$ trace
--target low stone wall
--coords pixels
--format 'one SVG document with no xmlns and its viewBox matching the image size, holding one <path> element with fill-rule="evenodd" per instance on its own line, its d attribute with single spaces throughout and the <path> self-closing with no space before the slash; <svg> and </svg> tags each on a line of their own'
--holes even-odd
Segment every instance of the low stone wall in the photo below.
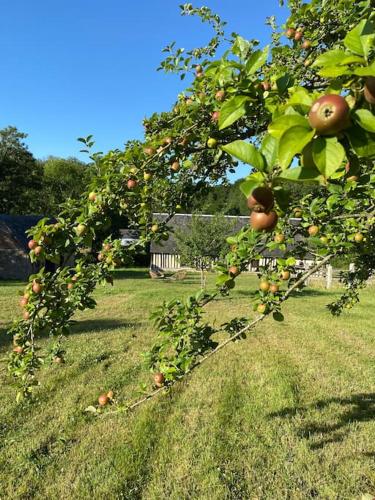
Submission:
<svg viewBox="0 0 375 500">
<path fill-rule="evenodd" d="M 0 280 L 26 280 L 31 273 L 35 271 L 34 268 L 29 259 L 29 256 L 24 252 L 20 250 L 16 249 L 2 249 L 0 252 Z"/>
</svg>

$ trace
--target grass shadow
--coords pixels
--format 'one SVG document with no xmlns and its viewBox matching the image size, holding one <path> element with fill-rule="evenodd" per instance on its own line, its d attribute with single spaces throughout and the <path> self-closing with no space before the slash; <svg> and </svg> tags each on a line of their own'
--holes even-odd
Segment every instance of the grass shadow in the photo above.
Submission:
<svg viewBox="0 0 375 500">
<path fill-rule="evenodd" d="M 350 396 L 346 398 L 336 397 L 320 400 L 310 405 L 285 408 L 279 411 L 270 414 L 269 418 L 285 418 L 302 417 L 304 424 L 298 429 L 298 434 L 301 438 L 310 440 L 310 449 L 320 449 L 328 444 L 343 441 L 348 434 L 347 427 L 354 423 L 363 423 L 375 420 L 375 393 L 358 393 Z M 329 422 L 324 422 L 322 412 L 333 405 L 340 405 L 343 411 L 338 414 L 334 423 Z"/>
<path fill-rule="evenodd" d="M 101 332 L 107 330 L 114 330 L 132 328 L 140 327 L 142 323 L 138 322 L 132 322 L 124 321 L 113 319 L 95 319 L 91 320 L 82 320 L 78 321 L 71 329 L 71 334 L 78 334 L 90 332 Z"/>
<path fill-rule="evenodd" d="M 92 320 L 81 320 L 72 326 L 71 330 L 68 336 L 90 332 L 94 333 L 101 332 L 108 330 L 108 335 L 119 329 L 137 328 L 141 326 L 141 322 L 130 322 L 112 319 L 96 319 Z M 10 323 L 8 327 L 0 328 L 0 349 L 8 347 L 12 344 L 12 337 L 6 333 L 11 326 Z M 48 334 L 42 334 L 39 338 L 47 338 Z"/>
</svg>

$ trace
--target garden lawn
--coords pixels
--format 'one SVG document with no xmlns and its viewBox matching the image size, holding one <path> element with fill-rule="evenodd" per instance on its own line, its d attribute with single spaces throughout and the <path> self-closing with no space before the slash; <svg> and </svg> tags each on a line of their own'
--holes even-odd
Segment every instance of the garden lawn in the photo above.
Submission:
<svg viewBox="0 0 375 500">
<path fill-rule="evenodd" d="M 150 312 L 165 299 L 185 296 L 199 288 L 199 275 L 192 274 L 183 282 L 163 282 L 148 279 L 146 270 L 118 271 L 114 286 L 100 287 L 96 294 L 98 309 L 77 314 L 78 322 L 66 343 L 66 364 L 45 366 L 40 375 L 41 385 L 33 402 L 16 406 L 14 389 L 9 384 L 5 363 L 1 364 L 2 403 L 0 409 L 0 498 L 83 499 L 247 499 L 360 499 L 363 494 L 375 492 L 375 287 L 362 291 L 360 306 L 338 318 L 331 317 L 325 305 L 336 297 L 339 289 L 327 292 L 321 288 L 310 288 L 292 298 L 284 307 L 285 320 L 282 324 L 266 318 L 246 339 L 232 344 L 214 356 L 166 395 L 159 396 L 130 414 L 116 414 L 98 418 L 84 413 L 85 407 L 96 404 L 99 393 L 112 389 L 120 403 L 135 398 L 141 382 L 150 382 L 150 375 L 143 366 L 141 354 L 151 346 L 155 332 L 149 318 Z M 207 318 L 216 319 L 217 325 L 235 316 L 254 315 L 250 304 L 257 282 L 254 276 L 240 276 L 230 297 L 218 300 L 208 306 Z M 22 284 L 0 283 L 0 353 L 2 359 L 12 344 L 5 334 L 6 327 L 19 312 L 17 292 Z"/>
</svg>

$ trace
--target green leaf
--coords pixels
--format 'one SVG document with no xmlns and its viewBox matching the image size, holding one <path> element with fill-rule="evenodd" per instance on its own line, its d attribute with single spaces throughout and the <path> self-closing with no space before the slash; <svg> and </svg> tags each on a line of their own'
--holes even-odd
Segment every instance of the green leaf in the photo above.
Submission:
<svg viewBox="0 0 375 500">
<path fill-rule="evenodd" d="M 280 312 L 277 311 L 273 313 L 273 319 L 276 321 L 280 322 L 284 321 L 284 315 Z"/>
<path fill-rule="evenodd" d="M 319 170 L 325 178 L 330 178 L 332 174 L 339 170 L 345 158 L 345 151 L 342 145 L 338 141 L 336 137 L 329 138 L 319 137 L 313 143 L 312 153 L 314 162 Z"/>
<path fill-rule="evenodd" d="M 261 152 L 266 160 L 267 164 L 269 168 L 270 171 L 274 165 L 275 165 L 277 161 L 278 149 L 278 143 L 277 139 L 269 134 L 267 134 L 264 138 L 262 142 L 261 148 Z"/>
<path fill-rule="evenodd" d="M 369 110 L 363 109 L 359 109 L 354 112 L 354 117 L 355 115 L 356 120 L 362 128 L 370 132 L 375 133 L 375 117 Z"/>
<path fill-rule="evenodd" d="M 246 65 L 246 71 L 249 76 L 253 74 L 264 65 L 267 60 L 269 51 L 269 46 L 266 46 L 262 51 L 260 50 L 253 52 L 249 58 Z"/>
<path fill-rule="evenodd" d="M 318 57 L 311 66 L 315 67 L 320 67 L 340 65 L 342 61 L 347 55 L 348 54 L 344 51 L 339 49 L 334 49 L 326 52 L 318 56 Z"/>
<path fill-rule="evenodd" d="M 235 96 L 230 99 L 224 103 L 220 111 L 219 124 L 219 131 L 229 126 L 244 115 L 246 111 L 246 103 L 251 99 L 247 96 Z"/>
<path fill-rule="evenodd" d="M 308 168 L 304 167 L 296 167 L 285 170 L 279 175 L 278 179 L 284 180 L 288 180 L 294 182 L 319 182 L 323 179 L 320 173 L 316 168 L 312 167 Z"/>
<path fill-rule="evenodd" d="M 285 131 L 293 127 L 304 127 L 308 129 L 310 127 L 307 119 L 299 114 L 287 114 L 289 115 L 284 115 L 276 119 L 269 125 L 268 130 L 271 135 L 279 140 Z"/>
<path fill-rule="evenodd" d="M 347 66 L 340 66 L 342 67 L 334 66 L 329 66 L 331 67 L 327 67 L 323 68 L 318 72 L 320 76 L 325 77 L 335 78 L 346 74 L 350 74 L 350 71 L 349 71 Z"/>
<path fill-rule="evenodd" d="M 361 39 L 361 33 L 363 28 L 366 23 L 366 20 L 363 20 L 348 33 L 344 39 L 344 45 L 350 50 L 355 53 L 363 56 L 365 55 Z"/>
<path fill-rule="evenodd" d="M 240 188 L 241 192 L 245 195 L 246 198 L 248 198 L 254 189 L 264 183 L 264 179 L 262 175 L 259 173 L 254 173 L 249 176 L 245 181 L 240 184 Z"/>
<path fill-rule="evenodd" d="M 364 67 L 356 68 L 353 70 L 353 73 L 358 76 L 374 76 L 375 78 L 375 61 L 374 59 L 373 63 L 368 66 Z"/>
<path fill-rule="evenodd" d="M 304 148 L 312 139 L 315 133 L 315 131 L 303 126 L 296 126 L 289 129 L 281 136 L 279 144 L 279 148 L 278 157 L 280 165 L 283 170 L 289 167 L 290 164 L 296 154 L 301 153 Z"/>
<path fill-rule="evenodd" d="M 301 105 L 309 108 L 311 107 L 313 103 L 313 99 L 307 90 L 301 87 L 298 87 L 292 94 L 288 101 L 289 104 L 294 105 Z"/>
<path fill-rule="evenodd" d="M 277 88 L 279 93 L 284 93 L 287 89 L 289 87 L 293 84 L 293 77 L 288 73 L 286 73 L 278 78 L 277 78 L 276 82 Z"/>
<path fill-rule="evenodd" d="M 348 33 L 344 39 L 344 43 L 347 48 L 356 54 L 363 56 L 367 59 L 370 53 L 373 48 L 375 39 L 374 26 L 371 20 L 362 20 L 355 28 Z"/>
<path fill-rule="evenodd" d="M 221 149 L 243 162 L 253 166 L 255 168 L 260 171 L 263 171 L 265 166 L 265 161 L 263 156 L 257 149 L 253 144 L 240 140 L 238 140 L 233 142 L 226 145 L 221 146 Z"/>
<path fill-rule="evenodd" d="M 344 132 L 348 138 L 352 147 L 356 153 L 360 157 L 370 157 L 375 156 L 375 135 L 368 132 L 362 129 L 362 130 L 357 127 L 352 127 Z"/>
</svg>

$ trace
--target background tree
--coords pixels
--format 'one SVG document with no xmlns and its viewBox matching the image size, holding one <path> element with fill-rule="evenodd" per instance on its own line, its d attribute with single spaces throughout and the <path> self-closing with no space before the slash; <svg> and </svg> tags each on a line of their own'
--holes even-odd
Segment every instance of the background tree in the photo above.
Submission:
<svg viewBox="0 0 375 500">
<path fill-rule="evenodd" d="M 0 213 L 19 214 L 25 214 L 40 213 L 40 206 L 42 183 L 42 170 L 29 150 L 27 146 L 23 141 L 28 135 L 19 131 L 16 127 L 10 126 L 0 130 Z"/>
<path fill-rule="evenodd" d="M 42 212 L 46 214 L 55 214 L 59 211 L 59 206 L 69 198 L 78 199 L 85 190 L 92 177 L 92 168 L 88 165 L 73 157 L 66 158 L 62 158 L 50 156 L 45 160 L 38 162 L 43 174 L 43 197 Z"/>
<path fill-rule="evenodd" d="M 223 215 L 215 215 L 213 218 L 203 217 L 198 214 L 194 214 L 190 224 L 186 227 L 182 229 L 176 230 L 175 235 L 178 251 L 181 257 L 181 264 L 190 266 L 200 271 L 201 275 L 201 288 L 204 289 L 206 285 L 206 271 L 212 268 L 214 261 L 221 257 L 227 249 L 226 237 L 235 232 L 234 223 L 225 218 Z"/>
</svg>

